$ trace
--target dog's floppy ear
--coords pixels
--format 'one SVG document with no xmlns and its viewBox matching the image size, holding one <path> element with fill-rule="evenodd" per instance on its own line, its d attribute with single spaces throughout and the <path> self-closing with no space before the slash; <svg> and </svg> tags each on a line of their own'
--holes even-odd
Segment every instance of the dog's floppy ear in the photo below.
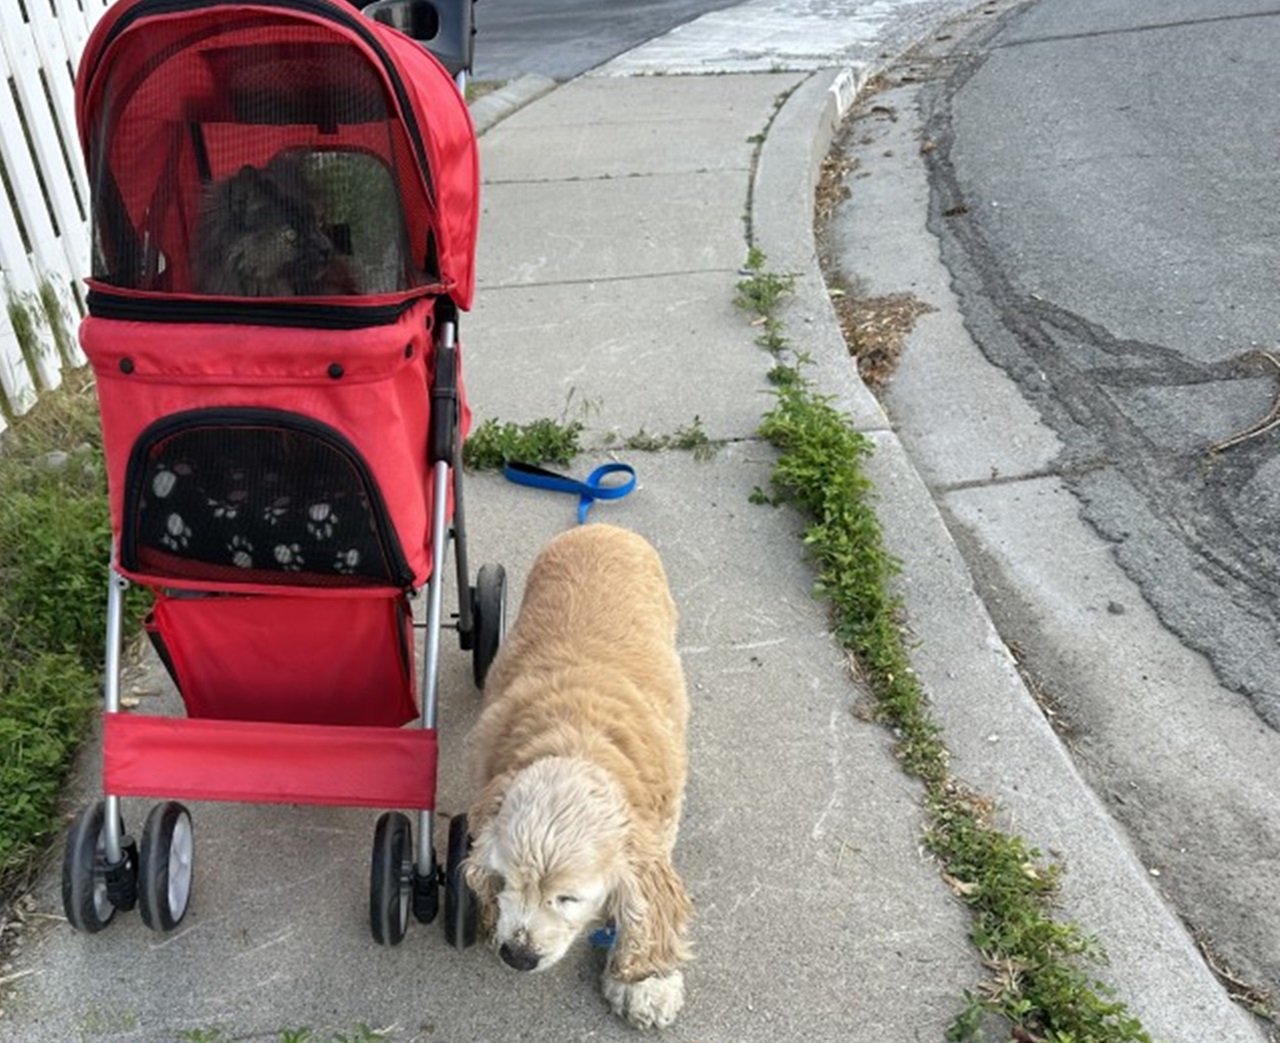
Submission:
<svg viewBox="0 0 1280 1043">
<path fill-rule="evenodd" d="M 497 903 L 502 885 L 502 879 L 476 859 L 474 848 L 463 867 L 464 881 L 475 897 L 479 923 L 479 933 L 483 936 L 492 936 L 497 920 Z"/>
<path fill-rule="evenodd" d="M 515 771 L 508 771 L 494 777 L 487 782 L 473 801 L 468 811 L 468 827 L 472 838 L 478 838 L 482 832 L 487 832 L 489 825 L 502 807 L 508 786 L 515 775 Z"/>
<path fill-rule="evenodd" d="M 468 813 L 468 831 L 472 839 L 472 846 L 463 867 L 464 880 L 477 898 L 482 930 L 487 933 L 492 929 L 497 898 L 502 886 L 502 878 L 492 870 L 494 838 L 493 821 L 502 805 L 507 785 L 513 773 L 507 773 L 490 780 L 473 803 Z"/>
<path fill-rule="evenodd" d="M 610 974 L 621 981 L 635 982 L 656 974 L 669 973 L 692 956 L 685 934 L 693 907 L 682 882 L 665 854 L 652 853 L 635 855 L 628 860 L 611 896 L 610 912 L 617 927 L 617 937 L 611 959 Z"/>
</svg>

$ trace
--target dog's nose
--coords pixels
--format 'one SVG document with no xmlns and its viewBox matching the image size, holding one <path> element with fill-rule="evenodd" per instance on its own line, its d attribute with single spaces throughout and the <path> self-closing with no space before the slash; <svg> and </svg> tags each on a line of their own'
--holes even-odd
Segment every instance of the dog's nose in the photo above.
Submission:
<svg viewBox="0 0 1280 1043">
<path fill-rule="evenodd" d="M 516 970 L 525 971 L 530 971 L 536 968 L 540 960 L 539 954 L 526 948 L 505 943 L 499 947 L 499 954 L 503 961 Z"/>
</svg>

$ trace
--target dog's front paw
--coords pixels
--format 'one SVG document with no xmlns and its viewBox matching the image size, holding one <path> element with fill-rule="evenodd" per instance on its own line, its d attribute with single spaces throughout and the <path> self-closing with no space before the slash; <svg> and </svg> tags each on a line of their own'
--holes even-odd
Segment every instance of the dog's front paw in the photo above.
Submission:
<svg viewBox="0 0 1280 1043">
<path fill-rule="evenodd" d="M 631 983 L 621 981 L 606 972 L 602 983 L 604 995 L 614 1012 L 637 1028 L 666 1027 L 674 1021 L 684 1002 L 684 981 L 682 972 L 677 970 L 664 975 L 656 975 Z"/>
</svg>

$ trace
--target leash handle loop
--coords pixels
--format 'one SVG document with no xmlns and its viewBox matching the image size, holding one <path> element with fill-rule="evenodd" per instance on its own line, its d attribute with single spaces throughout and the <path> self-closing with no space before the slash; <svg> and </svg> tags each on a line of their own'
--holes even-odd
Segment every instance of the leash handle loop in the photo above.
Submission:
<svg viewBox="0 0 1280 1043">
<path fill-rule="evenodd" d="M 597 500 L 616 500 L 624 497 L 634 490 L 636 483 L 635 470 L 631 465 L 617 462 L 604 464 L 592 471 L 583 482 L 533 464 L 511 461 L 504 466 L 504 474 L 507 479 L 518 484 L 559 492 L 574 494 L 579 497 L 578 524 L 585 524 L 591 505 Z M 622 480 L 606 484 L 604 480 L 610 475 L 625 475 Z"/>
</svg>

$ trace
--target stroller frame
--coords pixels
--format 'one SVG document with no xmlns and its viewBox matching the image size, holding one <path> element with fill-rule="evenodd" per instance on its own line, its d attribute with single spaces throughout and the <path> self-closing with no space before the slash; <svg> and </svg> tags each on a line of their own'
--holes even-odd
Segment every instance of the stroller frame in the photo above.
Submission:
<svg viewBox="0 0 1280 1043">
<path fill-rule="evenodd" d="M 505 630 L 505 571 L 498 565 L 481 566 L 475 586 L 468 584 L 469 573 L 456 388 L 446 376 L 433 389 L 434 411 L 432 478 L 436 492 L 432 522 L 433 568 L 426 587 L 426 619 L 414 628 L 424 631 L 418 729 L 434 734 L 438 722 L 441 637 L 445 629 L 456 629 L 462 649 L 473 653 L 473 678 L 480 688 Z M 404 936 L 410 910 L 419 922 L 432 922 L 439 908 L 438 886 L 445 886 L 446 939 L 458 948 L 472 944 L 475 936 L 474 900 L 459 875 L 468 842 L 465 813 L 451 816 L 446 868 L 438 865 L 434 844 L 435 808 L 418 808 L 411 870 L 401 852 L 390 850 L 404 829 L 398 812 L 384 813 L 376 829 L 371 880 L 371 931 L 381 944 L 397 944 Z M 69 919 L 78 929 L 91 933 L 105 927 L 115 910 L 127 911 L 140 902 L 147 925 L 163 929 L 175 927 L 185 909 L 166 909 L 169 896 L 155 892 L 157 877 L 169 878 L 168 861 L 190 861 L 190 851 L 162 853 L 166 866 L 143 867 L 135 840 L 124 832 L 121 793 L 104 784 L 98 857 L 88 876 L 83 865 L 73 865 L 84 842 L 74 827 L 64 864 L 63 896 Z M 104 710 L 107 720 L 125 713 L 120 696 L 125 595 L 132 582 L 120 572 L 114 552 L 107 577 Z M 443 594 L 449 546 L 453 544 L 459 598 L 453 622 L 446 622 Z M 453 322 L 445 322 L 441 328 L 440 370 L 451 371 L 455 352 Z M 354 753 L 357 760 L 384 756 L 383 751 L 372 745 Z M 91 828 L 97 805 L 83 810 L 81 828 Z M 449 485 L 454 496 L 452 525 L 447 514 Z M 378 802 L 380 794 L 356 795 L 361 803 Z M 76 880 L 88 880 L 93 891 L 87 892 Z M 331 745 L 329 757 L 346 755 Z M 235 794 L 224 793 L 217 799 L 235 799 Z M 92 913 L 85 914 L 86 900 L 92 903 Z M 158 805 L 156 812 L 177 805 Z"/>
<path fill-rule="evenodd" d="M 340 291 L 375 297 L 349 306 L 328 296 L 314 307 L 292 300 L 207 305 L 177 281 L 187 278 L 173 235 L 191 235 L 177 203 L 178 218 L 154 218 L 183 189 L 146 189 L 150 197 L 138 196 L 136 186 L 119 182 L 120 167 L 110 167 L 112 141 L 94 132 L 101 113 L 124 110 L 117 96 L 142 95 L 148 78 L 188 39 L 199 49 L 197 71 L 225 64 L 226 48 L 207 42 L 226 26 L 217 0 L 124 0 L 100 23 L 87 47 L 76 88 L 83 146 L 101 192 L 95 201 L 95 224 L 143 219 L 169 222 L 141 226 L 141 237 L 131 225 L 113 247 L 109 238 L 97 244 L 89 314 L 80 336 L 99 378 L 115 534 L 107 583 L 102 800 L 83 809 L 69 832 L 63 866 L 63 900 L 69 921 L 89 934 L 105 927 L 117 911 L 139 906 L 147 926 L 169 931 L 184 917 L 190 892 L 191 814 L 174 799 L 152 809 L 140 845 L 124 830 L 122 798 L 163 794 L 197 800 L 401 807 L 416 810 L 416 843 L 407 816 L 388 810 L 377 820 L 370 873 L 370 928 L 380 944 L 398 944 L 411 914 L 423 923 L 436 918 L 443 884 L 446 940 L 463 947 L 475 938 L 474 900 L 460 878 L 468 841 L 465 815 L 452 815 L 445 867 L 437 864 L 434 837 L 441 631 L 457 631 L 462 649 L 472 653 L 473 680 L 481 688 L 505 627 L 505 574 L 500 565 L 484 565 L 470 585 L 461 467 L 467 421 L 456 332 L 459 308 L 467 307 L 474 287 L 475 136 L 466 117 L 433 108 L 430 129 L 399 139 L 393 130 L 385 163 L 396 178 L 416 176 L 426 199 L 409 200 L 408 249 L 436 282 L 426 287 L 388 294 L 387 288 Z M 323 485 L 325 494 L 347 496 L 341 515 L 370 518 L 386 572 L 355 573 L 351 581 L 307 565 L 309 578 L 300 584 L 286 572 L 266 573 L 256 563 L 244 579 L 210 557 L 174 558 L 136 532 L 144 527 L 135 511 L 147 498 L 162 499 L 155 473 L 140 466 L 171 443 L 146 442 L 154 427 L 180 427 L 188 418 L 199 433 L 263 429 L 291 445 L 311 434 L 310 427 L 332 431 L 339 449 L 350 445 L 359 496 Z M 365 620 L 354 628 L 401 645 L 401 664 L 371 670 L 377 676 L 358 690 L 367 694 L 391 675 L 389 702 L 341 706 L 342 691 L 324 694 L 321 709 L 299 704 L 295 685 L 267 698 L 260 717 L 256 690 L 211 707 L 205 678 L 191 693 L 182 681 L 193 677 L 189 644 L 180 657 L 164 646 L 165 627 L 180 634 L 175 620 L 203 619 L 201 634 L 216 630 L 228 611 L 256 612 L 242 636 L 285 608 L 306 604 L 284 641 L 304 639 L 326 604 Z M 242 135 L 260 155 L 262 135 L 275 123 L 300 124 L 307 104 L 353 120 L 354 157 L 377 145 L 362 127 L 378 129 L 368 81 L 352 103 L 331 100 L 337 90 L 305 51 L 328 55 L 351 40 L 343 61 L 358 61 L 372 53 L 389 69 L 395 99 L 390 102 L 402 120 L 420 119 L 425 103 L 419 95 L 452 71 L 378 20 L 378 5 L 362 19 L 343 0 L 234 0 L 238 18 L 226 38 L 237 47 L 253 19 L 279 27 L 307 94 L 283 94 L 286 116 L 264 119 L 255 108 Z M 157 597 L 152 636 L 181 691 L 189 717 L 169 718 L 127 713 L 120 698 L 126 591 L 134 582 L 151 589 Z M 173 315 L 193 329 L 191 341 L 178 341 L 184 358 L 196 358 L 227 321 L 286 328 L 264 363 L 241 348 L 223 368 L 236 375 L 226 389 L 200 376 L 197 389 L 184 400 L 178 391 L 194 377 L 166 368 L 175 334 L 147 325 L 174 322 Z M 271 404 L 260 379 L 238 400 L 236 366 L 247 363 L 271 373 L 297 344 L 338 355 L 343 329 L 358 337 L 341 363 L 331 362 L 323 385 L 315 377 L 291 377 L 299 388 L 285 401 L 325 401 L 321 387 L 349 397 L 325 406 L 322 413 Z M 111 48 L 148 17 L 171 41 L 152 56 L 150 39 L 118 46 L 130 75 L 113 84 L 110 59 L 122 60 Z M 343 430 L 377 407 L 379 392 L 393 415 L 360 443 L 343 442 Z M 449 622 L 442 604 L 449 544 L 454 543 L 459 607 Z M 219 89 L 198 104 L 200 115 L 179 120 L 209 119 L 216 130 L 228 117 Z M 192 458 L 206 468 L 203 481 L 222 464 L 214 437 Z M 332 473 L 314 473 L 315 447 L 295 465 L 305 469 L 299 481 L 336 481 Z M 242 79 L 243 104 L 261 107 L 263 79 Z M 301 336 L 305 310 L 330 321 L 312 342 Z M 209 157 L 195 122 L 190 123 L 198 166 L 207 185 Z M 413 622 L 407 608 L 426 580 L 425 622 Z M 417 700 L 401 692 L 414 689 L 416 630 L 424 630 Z M 406 403 L 418 372 L 426 373 L 425 404 Z M 420 474 L 423 496 L 402 492 L 398 476 Z M 469 65 L 469 0 L 463 66 L 452 75 L 460 92 Z M 470 159 L 470 185 L 467 172 L 442 171 L 436 162 Z M 395 458 L 366 464 L 364 455 L 387 443 Z M 401 363 L 388 363 L 386 350 L 411 336 Z M 130 414 L 143 402 L 155 420 L 143 430 Z M 449 212 L 442 197 L 450 192 L 461 200 L 463 217 Z M 278 753 L 298 757 L 289 776 L 281 776 Z M 109 379 L 115 400 L 108 418 L 103 383 Z M 269 427 L 275 417 L 298 418 L 296 426 Z M 143 118 L 143 131 L 160 122 L 151 108 Z M 420 437 L 426 450 L 412 464 L 414 440 Z M 174 178 L 175 161 L 151 175 Z M 327 17 L 338 29 L 329 43 L 328 28 L 316 29 Z M 124 161 L 139 150 L 131 137 Z M 180 18 L 192 12 L 194 32 Z M 229 638 L 221 651 L 239 652 Z"/>
</svg>

